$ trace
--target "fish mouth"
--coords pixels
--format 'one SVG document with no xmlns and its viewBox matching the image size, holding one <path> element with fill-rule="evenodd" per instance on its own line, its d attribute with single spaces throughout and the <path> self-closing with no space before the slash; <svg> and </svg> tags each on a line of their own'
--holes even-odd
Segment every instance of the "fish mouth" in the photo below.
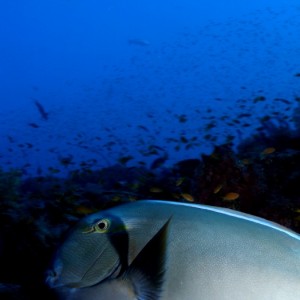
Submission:
<svg viewBox="0 0 300 300">
<path fill-rule="evenodd" d="M 61 288 L 76 289 L 82 287 L 81 285 L 80 287 L 80 282 L 68 282 L 66 283 L 62 281 L 61 280 L 60 271 L 62 270 L 57 270 L 54 268 L 55 269 L 51 269 L 46 272 L 46 276 L 45 283 L 51 288 L 56 289 Z M 108 277 L 110 278 L 112 277 L 113 278 L 117 277 L 120 272 L 121 268 L 121 264 L 118 263 L 112 270 Z M 104 280 L 97 282 L 90 286 L 96 285 L 105 280 L 107 280 L 107 278 L 104 279 Z M 85 277 L 83 276 L 82 280 Z"/>
<path fill-rule="evenodd" d="M 47 273 L 46 277 L 45 282 L 50 288 L 57 289 L 65 288 L 70 289 L 75 289 L 80 287 L 79 283 L 77 282 L 68 282 L 66 283 L 62 281 L 60 277 L 60 273 L 54 270 L 48 270 Z"/>
<path fill-rule="evenodd" d="M 64 286 L 60 279 L 62 271 L 62 264 L 60 260 L 56 260 L 52 268 L 47 271 L 46 274 L 46 279 L 45 281 L 47 285 L 51 288 L 55 288 Z"/>
<path fill-rule="evenodd" d="M 54 270 L 51 270 L 47 271 L 46 279 L 45 281 L 47 285 L 51 288 L 56 288 L 64 286 L 65 285 L 60 282 L 59 281 L 59 274 Z"/>
</svg>

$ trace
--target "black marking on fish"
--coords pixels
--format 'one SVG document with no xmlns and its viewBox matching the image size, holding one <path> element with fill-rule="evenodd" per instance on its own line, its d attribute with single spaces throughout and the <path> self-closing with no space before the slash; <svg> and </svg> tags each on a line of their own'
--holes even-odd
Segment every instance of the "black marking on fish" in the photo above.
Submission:
<svg viewBox="0 0 300 300">
<path fill-rule="evenodd" d="M 125 228 L 127 228 L 126 227 L 122 220 L 118 217 L 110 215 L 106 216 L 111 221 L 112 227 L 109 234 L 108 235 L 110 242 L 117 252 L 120 260 L 120 270 L 118 276 L 122 275 L 124 272 L 128 267 L 128 263 L 129 243 L 129 237 L 128 233 Z M 119 230 L 119 228 L 122 229 L 123 227 L 123 230 Z"/>
<path fill-rule="evenodd" d="M 157 300 L 160 298 L 163 286 L 166 268 L 167 241 L 168 229 L 171 219 L 171 217 L 154 236 L 146 245 L 134 260 L 126 272 L 122 276 L 125 280 L 129 279 L 132 283 L 138 300 Z"/>
</svg>

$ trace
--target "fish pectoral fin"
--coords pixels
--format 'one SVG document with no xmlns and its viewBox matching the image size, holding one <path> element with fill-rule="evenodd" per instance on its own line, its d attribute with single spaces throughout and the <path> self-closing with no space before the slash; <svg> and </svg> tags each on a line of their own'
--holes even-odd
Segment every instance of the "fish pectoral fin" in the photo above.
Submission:
<svg viewBox="0 0 300 300">
<path fill-rule="evenodd" d="M 145 246 L 122 276 L 126 280 L 130 280 L 133 286 L 136 296 L 138 300 L 159 300 L 162 289 L 166 267 L 166 262 L 167 240 L 168 229 L 171 217 Z"/>
</svg>

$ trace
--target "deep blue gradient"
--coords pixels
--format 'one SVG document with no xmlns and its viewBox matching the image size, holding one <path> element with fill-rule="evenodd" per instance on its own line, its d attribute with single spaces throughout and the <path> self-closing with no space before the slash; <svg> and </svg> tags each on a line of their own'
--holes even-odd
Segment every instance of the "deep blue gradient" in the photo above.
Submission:
<svg viewBox="0 0 300 300">
<path fill-rule="evenodd" d="M 300 72 L 300 5 L 298 0 L 225 0 L 166 0 L 162 1 L 124 0 L 17 0 L 0 2 L 0 108 L 1 131 L 0 166 L 5 170 L 14 167 L 21 168 L 24 173 L 34 175 L 47 172 L 48 168 L 60 169 L 65 158 L 72 163 L 67 169 L 77 168 L 80 164 L 89 163 L 95 168 L 113 165 L 123 156 L 135 157 L 127 164 L 150 163 L 166 151 L 169 158 L 167 165 L 185 158 L 197 158 L 202 153 L 210 152 L 213 145 L 225 142 L 229 135 L 233 135 L 235 144 L 252 134 L 259 125 L 259 118 L 279 112 L 279 118 L 289 117 L 297 103 L 292 99 L 300 93 L 300 78 L 294 75 Z M 38 101 L 48 114 L 48 119 L 43 119 L 34 101 Z M 282 98 L 289 100 L 291 105 L 273 99 Z M 154 148 L 159 152 L 157 156 L 148 155 Z M 265 101 L 256 101 L 261 96 L 266 97 Z M 240 118 L 241 113 L 250 114 L 245 118 Z"/>
</svg>

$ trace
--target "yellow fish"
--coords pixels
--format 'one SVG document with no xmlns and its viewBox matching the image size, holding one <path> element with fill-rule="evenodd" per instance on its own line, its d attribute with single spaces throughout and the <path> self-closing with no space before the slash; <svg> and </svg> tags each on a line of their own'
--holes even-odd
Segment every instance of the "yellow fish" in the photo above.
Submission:
<svg viewBox="0 0 300 300">
<path fill-rule="evenodd" d="M 239 198 L 240 195 L 238 193 L 234 192 L 230 192 L 226 194 L 223 198 L 223 200 L 228 201 L 233 201 Z"/>
</svg>

